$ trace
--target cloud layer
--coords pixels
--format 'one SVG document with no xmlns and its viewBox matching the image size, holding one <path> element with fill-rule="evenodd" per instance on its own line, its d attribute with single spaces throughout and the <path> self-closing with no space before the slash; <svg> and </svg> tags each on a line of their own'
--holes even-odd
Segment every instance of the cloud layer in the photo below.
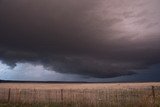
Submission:
<svg viewBox="0 0 160 107">
<path fill-rule="evenodd" d="M 129 75 L 134 74 L 133 70 L 146 68 L 154 64 L 160 63 L 160 30 L 159 32 L 160 24 L 159 22 L 160 14 L 158 5 L 160 0 L 120 0 L 122 1 L 104 0 L 65 0 L 45 0 L 47 1 L 39 0 L 32 1 L 24 0 L 16 0 L 12 1 L 8 0 L 0 0 L 0 60 L 13 67 L 19 62 L 21 63 L 26 62 L 34 64 L 42 64 L 46 69 L 50 69 L 60 73 L 79 74 L 93 77 L 106 78 L 124 75 Z"/>
</svg>

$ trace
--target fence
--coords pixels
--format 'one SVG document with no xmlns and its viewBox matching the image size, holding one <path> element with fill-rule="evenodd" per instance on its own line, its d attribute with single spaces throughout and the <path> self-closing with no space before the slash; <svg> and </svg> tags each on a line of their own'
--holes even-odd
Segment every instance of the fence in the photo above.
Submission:
<svg viewBox="0 0 160 107">
<path fill-rule="evenodd" d="M 160 106 L 160 87 L 156 87 L 152 86 L 151 88 L 141 89 L 119 89 L 115 90 L 107 89 L 56 89 L 44 90 L 36 89 L 38 90 L 32 89 L 0 89 L 0 102 L 15 103 L 56 103 L 64 105 L 74 105 L 77 107 L 79 107 L 85 104 L 85 105 L 96 107 L 104 107 L 107 105 L 113 106 L 112 105 L 116 106 L 127 105 L 132 105 L 139 104 L 139 105 L 143 104 L 150 105 L 150 107 L 151 107 L 151 105 L 159 104 Z"/>
</svg>

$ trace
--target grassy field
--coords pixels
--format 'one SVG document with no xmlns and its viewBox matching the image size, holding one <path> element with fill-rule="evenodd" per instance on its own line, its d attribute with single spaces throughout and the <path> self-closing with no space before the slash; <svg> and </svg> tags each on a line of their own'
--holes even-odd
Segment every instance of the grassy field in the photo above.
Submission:
<svg viewBox="0 0 160 107">
<path fill-rule="evenodd" d="M 0 107 L 160 107 L 160 83 L 113 83 L 85 84 L 79 84 L 81 83 L 75 84 L 55 84 L 27 83 L 0 83 Z"/>
</svg>

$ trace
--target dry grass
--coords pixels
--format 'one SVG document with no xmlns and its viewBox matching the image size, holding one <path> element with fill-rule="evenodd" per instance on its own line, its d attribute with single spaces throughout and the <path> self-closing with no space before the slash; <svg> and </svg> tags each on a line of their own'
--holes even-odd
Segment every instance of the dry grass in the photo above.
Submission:
<svg viewBox="0 0 160 107">
<path fill-rule="evenodd" d="M 63 84 L 55 84 L 39 83 L 0 83 L 0 88 L 5 88 L 9 89 L 7 88 L 16 89 L 131 89 L 129 88 L 136 89 L 145 88 L 153 86 L 160 86 L 160 83 L 158 82 L 153 82 L 149 83 L 97 83 L 99 84 L 95 83 L 91 83 L 93 84 L 88 83 L 87 85 L 87 83 L 83 84 L 79 83 L 78 84 L 74 83 L 72 84 L 68 83 L 67 85 L 67 83 Z"/>
<path fill-rule="evenodd" d="M 119 83 L 113 84 L 13 84 L 3 83 L 1 84 L 0 85 L 0 107 L 11 107 L 9 106 L 16 107 L 160 107 L 160 83 L 123 83 L 117 84 Z M 154 86 L 154 93 L 153 91 L 151 86 Z"/>
</svg>

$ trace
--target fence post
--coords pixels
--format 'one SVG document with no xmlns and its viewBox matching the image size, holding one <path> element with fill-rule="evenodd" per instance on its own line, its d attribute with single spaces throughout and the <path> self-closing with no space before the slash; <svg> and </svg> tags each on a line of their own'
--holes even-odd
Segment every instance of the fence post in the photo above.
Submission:
<svg viewBox="0 0 160 107">
<path fill-rule="evenodd" d="M 34 103 L 36 103 L 36 89 L 34 87 L 33 97 L 34 95 Z"/>
<path fill-rule="evenodd" d="M 155 104 L 155 88 L 156 87 L 152 86 L 152 90 L 153 100 L 153 104 Z"/>
<path fill-rule="evenodd" d="M 61 89 L 61 101 L 62 107 L 63 107 L 63 89 Z"/>
<path fill-rule="evenodd" d="M 61 89 L 61 100 L 63 103 L 63 89 Z"/>
<path fill-rule="evenodd" d="M 8 94 L 8 102 L 10 102 L 10 98 L 11 90 L 9 87 Z"/>
</svg>

